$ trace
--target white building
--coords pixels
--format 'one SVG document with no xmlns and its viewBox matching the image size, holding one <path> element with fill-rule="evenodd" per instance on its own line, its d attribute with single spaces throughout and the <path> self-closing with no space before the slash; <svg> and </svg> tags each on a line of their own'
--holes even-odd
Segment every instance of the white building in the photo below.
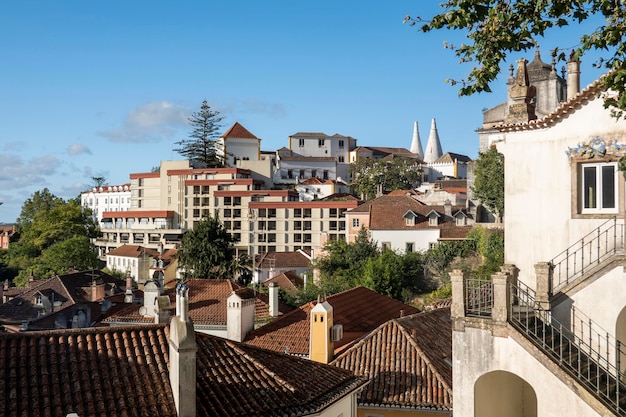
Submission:
<svg viewBox="0 0 626 417">
<path fill-rule="evenodd" d="M 579 62 L 570 60 L 567 90 L 569 99 L 544 117 L 538 112 L 542 99 L 529 100 L 538 89 L 529 80 L 530 65 L 519 59 L 516 77 L 509 85 L 509 98 L 503 125 L 485 124 L 480 143 L 497 136 L 496 149 L 505 156 L 505 267 L 489 281 L 479 282 L 467 278 L 459 271 L 452 275 L 454 414 L 462 416 L 486 416 L 538 417 L 563 415 L 580 417 L 624 415 L 626 398 L 624 344 L 626 340 L 626 294 L 624 290 L 624 177 L 618 170 L 618 161 L 626 155 L 626 120 L 611 117 L 611 110 L 604 108 L 603 98 L 608 94 L 597 81 L 579 92 L 578 80 Z"/>
<path fill-rule="evenodd" d="M 109 211 L 127 211 L 131 206 L 131 198 L 130 183 L 119 185 L 106 185 L 92 188 L 91 190 L 81 193 L 81 206 L 92 210 L 94 219 L 100 222 L 102 219 L 102 213 Z"/>
</svg>

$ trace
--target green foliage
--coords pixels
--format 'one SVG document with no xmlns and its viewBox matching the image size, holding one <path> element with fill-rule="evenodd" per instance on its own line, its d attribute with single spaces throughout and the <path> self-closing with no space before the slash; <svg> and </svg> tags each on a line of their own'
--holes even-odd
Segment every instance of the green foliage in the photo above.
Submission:
<svg viewBox="0 0 626 417">
<path fill-rule="evenodd" d="M 369 258 L 364 267 L 361 284 L 381 294 L 397 299 L 402 300 L 404 290 L 406 277 L 404 275 L 402 257 L 391 250 L 386 250 L 380 256 Z"/>
<path fill-rule="evenodd" d="M 231 274 L 235 241 L 218 218 L 208 215 L 194 225 L 193 229 L 186 232 L 182 239 L 178 253 L 179 266 L 184 270 L 185 278 L 191 277 L 200 278 L 224 278 Z"/>
<path fill-rule="evenodd" d="M 104 267 L 103 269 L 102 267 L 102 272 L 121 280 L 126 280 L 126 272 L 120 270 L 114 269 L 112 270 L 106 267 Z"/>
<path fill-rule="evenodd" d="M 370 239 L 366 229 L 361 228 L 354 243 L 348 244 L 344 239 L 328 241 L 324 248 L 325 256 L 319 257 L 316 262 L 316 266 L 320 271 L 321 281 L 326 281 L 326 289 L 333 293 L 337 292 L 337 288 L 343 288 L 358 285 L 358 280 L 362 273 L 363 267 L 369 258 L 378 256 L 379 252 L 375 243 Z"/>
<path fill-rule="evenodd" d="M 504 262 L 504 231 L 497 229 L 485 229 L 481 227 L 477 227 L 470 232 L 467 236 L 476 242 L 476 250 L 483 260 L 476 272 L 479 277 L 488 278 L 494 273 L 499 271 Z"/>
<path fill-rule="evenodd" d="M 219 112 L 212 110 L 206 99 L 201 103 L 200 112 L 194 112 L 188 119 L 190 125 L 192 129 L 189 135 L 189 139 L 184 139 L 174 143 L 179 146 L 173 150 L 186 158 L 196 167 L 220 167 L 224 165 L 224 161 L 217 151 L 217 140 L 222 127 L 220 123 L 223 119 Z"/>
<path fill-rule="evenodd" d="M 381 185 L 384 191 L 390 191 L 400 189 L 412 189 L 419 185 L 421 178 L 421 171 L 415 159 L 406 158 L 395 158 L 390 161 L 386 160 L 378 160 L 367 158 L 362 158 L 349 165 L 349 173 L 354 179 L 351 184 L 352 189 L 355 194 L 365 199 L 370 199 L 376 197 L 378 186 Z"/>
<path fill-rule="evenodd" d="M 448 0 L 441 4 L 442 12 L 427 20 L 420 17 L 413 18 L 409 16 L 404 21 L 418 26 L 420 31 L 425 32 L 436 30 L 459 30 L 464 32 L 468 41 L 460 45 L 446 43 L 445 47 L 453 52 L 461 63 L 472 63 L 472 68 L 465 81 L 446 80 L 453 85 L 461 83 L 460 95 L 469 95 L 490 90 L 490 83 L 494 81 L 500 71 L 500 67 L 510 53 L 524 51 L 534 48 L 545 35 L 552 31 L 567 26 L 579 26 L 585 20 L 598 22 L 597 27 L 581 35 L 579 42 L 569 40 L 566 45 L 577 45 L 573 52 L 573 58 L 579 58 L 589 51 L 596 50 L 603 54 L 593 65 L 599 68 L 604 68 L 612 71 L 602 81 L 608 89 L 616 91 L 619 95 L 605 97 L 605 106 L 616 106 L 619 117 L 626 107 L 626 46 L 623 40 L 626 35 L 626 8 L 619 2 L 612 0 L 555 0 L 551 1 L 519 0 L 514 2 L 466 0 Z M 559 62 L 566 59 L 565 52 L 556 48 L 553 52 Z"/>
<path fill-rule="evenodd" d="M 15 283 L 24 284 L 31 273 L 37 278 L 47 277 L 53 274 L 64 274 L 71 268 L 80 269 L 97 268 L 97 258 L 89 238 L 97 236 L 98 230 L 89 210 L 83 210 L 78 200 L 74 199 L 66 201 L 51 194 L 48 189 L 35 192 L 23 205 L 21 213 L 17 223 L 20 239 L 10 245 L 6 257 L 7 267 L 19 272 Z"/>
<path fill-rule="evenodd" d="M 480 200 L 483 204 L 497 215 L 500 220 L 504 213 L 504 157 L 494 148 L 489 148 L 487 151 L 481 152 L 474 164 L 474 185 L 471 187 L 475 197 Z"/>
</svg>

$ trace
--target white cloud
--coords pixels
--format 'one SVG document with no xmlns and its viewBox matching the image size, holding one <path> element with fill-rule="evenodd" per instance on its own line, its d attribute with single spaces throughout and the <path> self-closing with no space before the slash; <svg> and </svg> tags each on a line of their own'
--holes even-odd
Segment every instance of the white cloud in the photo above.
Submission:
<svg viewBox="0 0 626 417">
<path fill-rule="evenodd" d="M 71 144 L 68 148 L 67 150 L 68 154 L 74 156 L 74 155 L 87 154 L 92 154 L 91 150 L 86 146 L 82 144 Z"/>
<path fill-rule="evenodd" d="M 3 162 L 0 166 L 0 190 L 12 190 L 24 188 L 35 185 L 40 186 L 44 186 L 48 184 L 48 178 L 53 175 L 58 171 L 60 164 L 58 159 L 54 156 L 50 155 L 34 158 L 28 161 L 24 161 L 21 157 L 13 154 L 0 154 L 0 158 Z"/>
<path fill-rule="evenodd" d="M 187 125 L 187 118 L 191 114 L 191 110 L 171 103 L 166 101 L 154 102 L 144 104 L 130 111 L 121 127 L 105 131 L 98 132 L 99 135 L 104 137 L 113 142 L 132 142 L 137 143 L 158 142 L 163 138 L 170 138 L 176 133 L 177 129 Z"/>
</svg>

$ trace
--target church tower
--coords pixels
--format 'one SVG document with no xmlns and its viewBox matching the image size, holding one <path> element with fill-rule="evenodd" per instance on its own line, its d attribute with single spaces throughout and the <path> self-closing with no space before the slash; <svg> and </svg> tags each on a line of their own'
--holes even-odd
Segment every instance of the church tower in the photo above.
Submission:
<svg viewBox="0 0 626 417">
<path fill-rule="evenodd" d="M 418 129 L 418 123 L 416 120 L 414 123 L 414 129 L 410 150 L 411 152 L 417 155 L 420 160 L 424 160 L 424 155 Z"/>
<path fill-rule="evenodd" d="M 318 362 L 327 364 L 332 360 L 334 351 L 334 345 L 331 336 L 331 330 L 333 327 L 333 307 L 325 300 L 320 302 L 319 298 L 317 303 L 312 309 L 310 313 L 310 346 L 309 355 L 311 360 Z"/>
<path fill-rule="evenodd" d="M 439 138 L 435 119 L 433 117 L 430 132 L 429 137 L 424 154 L 424 162 L 429 163 L 433 163 L 443 155 L 442 150 L 441 144 Z"/>
</svg>

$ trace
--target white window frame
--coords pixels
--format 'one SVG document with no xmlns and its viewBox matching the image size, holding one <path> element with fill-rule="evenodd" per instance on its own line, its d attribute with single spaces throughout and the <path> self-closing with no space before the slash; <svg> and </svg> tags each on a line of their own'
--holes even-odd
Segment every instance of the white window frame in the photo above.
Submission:
<svg viewBox="0 0 626 417">
<path fill-rule="evenodd" d="M 579 193 L 581 214 L 614 214 L 618 213 L 619 206 L 618 177 L 617 162 L 596 162 L 594 163 L 584 163 L 580 164 L 580 188 Z M 613 207 L 602 207 L 604 190 L 603 183 L 604 179 L 603 174 L 603 168 L 612 166 L 613 170 Z M 590 172 L 595 171 L 595 184 L 588 186 L 585 173 L 586 169 Z M 585 205 L 594 206 L 596 207 L 588 207 Z"/>
<path fill-rule="evenodd" d="M 353 218 L 352 221 L 352 226 L 353 228 L 357 228 L 360 227 L 360 219 L 358 218 Z"/>
</svg>

